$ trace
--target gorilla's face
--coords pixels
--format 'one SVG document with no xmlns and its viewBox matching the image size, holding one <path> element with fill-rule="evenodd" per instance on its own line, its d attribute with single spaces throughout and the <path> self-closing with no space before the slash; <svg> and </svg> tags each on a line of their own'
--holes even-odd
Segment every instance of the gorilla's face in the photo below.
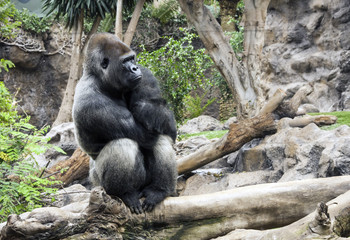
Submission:
<svg viewBox="0 0 350 240">
<path fill-rule="evenodd" d="M 87 50 L 86 56 L 85 69 L 89 74 L 93 74 L 100 80 L 103 87 L 109 88 L 111 87 L 117 90 L 130 90 L 136 87 L 140 82 L 142 75 L 140 68 L 135 64 L 135 53 L 126 45 L 118 39 L 115 35 L 107 33 L 99 33 L 101 34 L 96 34 L 90 39 Z"/>
</svg>

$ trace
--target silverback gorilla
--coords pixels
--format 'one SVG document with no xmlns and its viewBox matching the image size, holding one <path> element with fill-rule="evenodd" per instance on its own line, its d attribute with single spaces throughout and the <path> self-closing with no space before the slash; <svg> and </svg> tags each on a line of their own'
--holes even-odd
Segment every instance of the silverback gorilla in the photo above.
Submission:
<svg viewBox="0 0 350 240">
<path fill-rule="evenodd" d="M 174 192 L 176 183 L 177 173 L 174 150 L 172 146 L 176 137 L 176 125 L 173 114 L 167 107 L 165 100 L 162 98 L 157 81 L 149 70 L 135 64 L 135 53 L 115 36 L 108 33 L 100 33 L 95 35 L 89 40 L 85 58 L 83 75 L 77 85 L 74 100 L 73 115 L 78 143 L 81 147 L 90 157 L 90 179 L 93 184 L 103 186 L 108 194 L 120 197 L 132 212 L 139 214 L 144 210 L 151 211 L 155 205 Z M 142 206 L 139 199 L 145 197 Z"/>
</svg>

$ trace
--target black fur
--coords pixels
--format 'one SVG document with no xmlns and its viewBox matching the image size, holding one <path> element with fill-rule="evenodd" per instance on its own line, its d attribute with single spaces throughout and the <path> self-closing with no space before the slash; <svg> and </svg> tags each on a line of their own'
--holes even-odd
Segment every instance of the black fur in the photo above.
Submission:
<svg viewBox="0 0 350 240">
<path fill-rule="evenodd" d="M 77 139 L 82 149 L 91 156 L 90 165 L 90 178 L 94 185 L 100 185 L 104 187 L 107 193 L 121 198 L 130 208 L 132 212 L 141 213 L 143 209 L 149 211 L 167 196 L 174 192 L 177 174 L 174 151 L 172 145 L 176 137 L 176 125 L 173 114 L 167 107 L 166 102 L 162 98 L 157 81 L 149 70 L 140 67 L 135 64 L 135 55 L 133 51 L 112 34 L 103 33 L 94 35 L 89 42 L 85 59 L 83 75 L 76 88 L 73 109 L 73 118 L 75 123 Z M 141 196 L 145 197 L 142 207 L 139 200 Z"/>
</svg>

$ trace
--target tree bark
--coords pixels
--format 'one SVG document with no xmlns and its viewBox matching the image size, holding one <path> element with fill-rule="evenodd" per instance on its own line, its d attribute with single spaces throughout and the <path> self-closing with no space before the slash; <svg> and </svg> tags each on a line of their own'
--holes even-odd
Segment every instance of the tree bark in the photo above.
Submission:
<svg viewBox="0 0 350 240">
<path fill-rule="evenodd" d="M 71 58 L 70 71 L 68 80 L 66 88 L 62 102 L 59 110 L 58 115 L 52 126 L 56 126 L 63 123 L 72 121 L 72 110 L 74 98 L 75 88 L 82 74 L 83 68 L 84 54 L 86 50 L 87 43 L 93 34 L 96 33 L 101 21 L 101 16 L 96 16 L 92 27 L 90 31 L 86 37 L 84 43 L 82 43 L 84 18 L 83 11 L 80 16 L 77 24 L 73 26 L 72 33 L 72 40 L 73 44 Z"/>
<path fill-rule="evenodd" d="M 141 14 L 142 9 L 145 2 L 145 0 L 138 0 L 137 4 L 136 5 L 130 22 L 128 26 L 127 30 L 124 35 L 124 40 L 123 42 L 129 46 L 131 45 L 132 39 L 135 33 L 139 18 Z"/>
<path fill-rule="evenodd" d="M 116 13 L 115 28 L 115 35 L 121 40 L 123 40 L 123 36 L 122 21 L 122 14 L 123 4 L 123 0 L 118 0 L 117 3 Z"/>
<path fill-rule="evenodd" d="M 74 97 L 74 93 L 76 85 L 80 77 L 82 65 L 81 67 L 81 40 L 83 32 L 84 15 L 82 11 L 77 22 L 73 27 L 72 32 L 72 39 L 73 43 L 71 59 L 70 64 L 70 71 L 68 80 L 66 88 L 62 102 L 56 119 L 53 124 L 54 127 L 62 123 L 67 122 L 72 122 L 72 109 Z"/>
<path fill-rule="evenodd" d="M 250 114 L 255 107 L 255 101 L 257 97 L 251 85 L 251 83 L 244 74 L 243 68 L 237 59 L 233 50 L 229 43 L 227 38 L 224 34 L 221 27 L 214 17 L 204 5 L 203 0 L 179 0 L 180 5 L 190 23 L 194 25 L 206 49 L 220 72 L 227 82 L 232 92 L 238 107 L 237 110 L 237 114 L 238 118 L 246 118 L 254 115 Z"/>
<path fill-rule="evenodd" d="M 89 173 L 89 163 L 90 157 L 79 148 L 78 148 L 68 160 L 60 162 L 45 171 L 47 177 L 48 176 L 54 176 L 56 180 L 62 181 L 63 185 L 66 186 L 77 180 L 81 180 L 87 177 Z"/>
<path fill-rule="evenodd" d="M 187 17 L 188 21 L 194 25 L 211 58 L 220 72 L 227 82 L 235 98 L 237 105 L 237 115 L 239 119 L 255 116 L 258 114 L 266 99 L 260 87 L 260 61 L 259 57 L 262 51 L 264 41 L 263 34 L 263 27 L 265 23 L 266 13 L 269 0 L 261 0 L 257 2 L 253 0 L 246 0 L 246 17 L 249 21 L 244 22 L 247 28 L 245 31 L 245 55 L 248 57 L 244 59 L 242 66 L 238 60 L 234 52 L 222 30 L 222 29 L 208 9 L 204 5 L 202 0 L 179 0 L 180 5 Z M 252 24 L 259 24 L 255 28 Z"/>
</svg>

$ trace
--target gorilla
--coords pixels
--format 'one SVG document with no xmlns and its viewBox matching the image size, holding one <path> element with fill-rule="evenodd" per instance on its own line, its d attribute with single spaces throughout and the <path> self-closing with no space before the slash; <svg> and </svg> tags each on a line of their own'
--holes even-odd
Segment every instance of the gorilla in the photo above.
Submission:
<svg viewBox="0 0 350 240">
<path fill-rule="evenodd" d="M 145 211 L 151 211 L 155 205 L 174 192 L 177 178 L 177 171 L 173 146 L 176 136 L 176 124 L 173 113 L 169 110 L 165 101 L 161 96 L 161 92 L 157 80 L 148 69 L 143 68 L 135 63 L 135 53 L 115 36 L 108 33 L 99 33 L 92 36 L 88 43 L 85 55 L 83 75 L 77 85 L 75 92 L 73 108 L 73 118 L 75 125 L 77 140 L 80 146 L 90 157 L 90 170 L 89 177 L 94 186 L 102 186 L 108 194 L 121 198 L 133 213 L 139 214 Z M 144 201 L 140 203 L 142 196 Z"/>
</svg>

